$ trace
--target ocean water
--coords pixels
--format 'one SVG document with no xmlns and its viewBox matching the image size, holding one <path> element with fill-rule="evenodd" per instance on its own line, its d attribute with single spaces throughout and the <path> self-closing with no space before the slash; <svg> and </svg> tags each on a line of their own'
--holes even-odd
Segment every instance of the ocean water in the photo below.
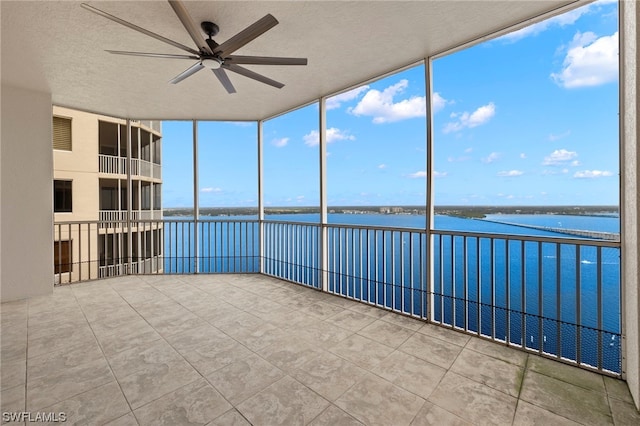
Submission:
<svg viewBox="0 0 640 426">
<path fill-rule="evenodd" d="M 597 248 L 588 244 L 563 244 L 528 242 L 503 238 L 467 238 L 444 234 L 434 236 L 434 275 L 431 304 L 433 318 L 437 321 L 482 334 L 615 372 L 620 372 L 620 253 L 618 248 Z M 328 214 L 328 224 L 354 225 L 354 229 L 329 227 L 329 291 L 422 317 L 426 315 L 427 298 L 425 265 L 428 245 L 424 234 L 399 229 L 425 229 L 426 217 L 412 215 L 349 214 Z M 295 228 L 273 223 L 266 228 L 275 236 L 267 250 L 266 264 L 271 274 L 313 286 L 319 285 L 320 263 L 317 248 L 319 237 L 317 223 L 319 216 L 314 214 L 268 215 L 267 220 L 309 223 Z M 199 272 L 258 271 L 258 228 L 253 222 L 226 224 L 218 220 L 255 220 L 255 217 L 201 217 L 205 221 L 199 229 Z M 491 220 L 542 226 L 610 232 L 618 232 L 618 218 L 594 216 L 521 215 L 491 215 Z M 475 219 L 435 216 L 435 230 L 563 238 L 567 235 Z M 165 243 L 165 272 L 194 272 L 193 227 L 171 229 L 165 226 L 165 239 L 169 238 L 174 247 L 169 254 Z M 398 229 L 393 232 L 371 233 L 357 226 L 383 226 Z"/>
</svg>

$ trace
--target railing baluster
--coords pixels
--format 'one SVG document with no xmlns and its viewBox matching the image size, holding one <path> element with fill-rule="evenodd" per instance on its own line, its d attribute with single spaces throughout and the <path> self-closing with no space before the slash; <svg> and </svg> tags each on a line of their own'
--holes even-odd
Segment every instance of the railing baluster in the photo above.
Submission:
<svg viewBox="0 0 640 426">
<path fill-rule="evenodd" d="M 603 365 L 602 340 L 603 321 L 602 314 L 602 247 L 597 247 L 596 266 L 596 275 L 597 283 L 596 287 L 597 301 L 596 313 L 597 319 L 597 368 L 601 370 Z"/>
<path fill-rule="evenodd" d="M 538 242 L 538 309 L 538 350 L 539 354 L 543 353 L 544 340 L 543 313 L 543 256 L 542 242 Z"/>
<path fill-rule="evenodd" d="M 562 329 L 561 325 L 562 321 L 562 314 L 561 283 L 561 245 L 556 243 L 556 355 L 559 360 L 562 356 Z"/>
<path fill-rule="evenodd" d="M 505 242 L 505 295 L 506 299 L 505 303 L 506 307 L 506 319 L 505 340 L 507 344 L 511 342 L 511 319 L 510 296 L 510 244 L 507 239 Z"/>
</svg>

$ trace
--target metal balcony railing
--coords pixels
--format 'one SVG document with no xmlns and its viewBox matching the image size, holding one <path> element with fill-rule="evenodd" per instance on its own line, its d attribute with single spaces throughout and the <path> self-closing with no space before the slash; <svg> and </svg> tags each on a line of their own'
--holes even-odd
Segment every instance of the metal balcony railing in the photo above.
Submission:
<svg viewBox="0 0 640 426">
<path fill-rule="evenodd" d="M 357 301 L 407 315 L 606 374 L 620 377 L 622 370 L 622 344 L 620 262 L 620 242 L 609 241 L 399 228 L 248 220 L 147 220 L 131 221 L 133 254 L 130 263 L 124 240 L 129 238 L 126 221 L 104 231 L 98 222 L 56 223 L 56 241 L 70 238 L 76 242 L 63 247 L 72 247 L 73 253 L 66 257 L 61 252 L 55 259 L 68 259 L 69 265 L 56 264 L 56 271 L 70 270 L 68 282 L 121 274 L 263 273 Z M 56 281 L 65 282 L 60 272 Z"/>
<path fill-rule="evenodd" d="M 99 154 L 98 158 L 99 166 L 98 172 L 103 173 L 125 175 L 127 174 L 127 158 L 118 156 Z M 131 158 L 131 175 L 159 179 L 161 179 L 161 165 L 137 158 Z"/>
</svg>

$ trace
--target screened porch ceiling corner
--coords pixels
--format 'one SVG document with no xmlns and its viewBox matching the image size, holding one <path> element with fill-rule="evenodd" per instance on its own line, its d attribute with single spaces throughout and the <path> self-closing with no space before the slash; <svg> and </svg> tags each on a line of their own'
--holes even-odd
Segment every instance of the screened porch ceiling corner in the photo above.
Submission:
<svg viewBox="0 0 640 426">
<path fill-rule="evenodd" d="M 256 2 L 234 1 L 188 1 L 185 6 L 195 22 L 214 21 L 221 27 L 215 40 L 222 42 L 270 12 L 279 20 L 279 24 L 238 51 L 238 55 L 308 57 L 307 67 L 263 66 L 247 66 L 286 85 L 279 90 L 235 74 L 230 77 L 238 92 L 230 96 L 209 73 L 201 72 L 175 85 L 167 82 L 191 65 L 192 61 L 112 55 L 104 49 L 180 54 L 184 52 L 83 9 L 78 1 L 1 2 L 2 63 L 2 84 L 50 93 L 54 104 L 92 112 L 134 119 L 174 119 L 255 120 L 264 119 L 432 56 L 442 53 L 500 31 L 521 27 L 539 19 L 541 15 L 551 16 L 591 2 L 584 0 L 549 0 L 545 1 L 439 1 L 383 2 L 348 1 L 342 2 L 308 1 Z M 189 47 L 194 44 L 167 1 L 114 2 L 86 1 L 90 5 Z"/>
</svg>

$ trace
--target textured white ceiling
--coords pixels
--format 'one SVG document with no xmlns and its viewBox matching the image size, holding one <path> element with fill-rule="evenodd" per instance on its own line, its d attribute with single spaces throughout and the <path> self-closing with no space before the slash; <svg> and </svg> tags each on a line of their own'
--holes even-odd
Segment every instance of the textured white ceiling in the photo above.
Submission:
<svg viewBox="0 0 640 426">
<path fill-rule="evenodd" d="M 281 23 L 235 53 L 246 55 L 308 57 L 309 66 L 245 66 L 285 84 L 280 90 L 229 72 L 238 93 L 229 95 L 209 70 L 203 70 L 176 85 L 168 84 L 169 80 L 196 61 L 122 56 L 107 54 L 103 49 L 182 54 L 181 50 L 139 33 L 81 8 L 78 1 L 1 1 L 1 76 L 3 84 L 51 92 L 54 104 L 121 117 L 145 119 L 208 119 L 241 120 L 265 118 L 457 46 L 560 8 L 578 6 L 589 1 L 560 0 L 426 1 L 186 1 L 186 7 L 195 22 L 210 20 L 220 25 L 220 33 L 214 38 L 219 44 L 270 12 Z M 163 1 L 112 2 L 86 1 L 91 5 L 147 29 L 191 47 L 193 42 L 168 3 Z"/>
</svg>

